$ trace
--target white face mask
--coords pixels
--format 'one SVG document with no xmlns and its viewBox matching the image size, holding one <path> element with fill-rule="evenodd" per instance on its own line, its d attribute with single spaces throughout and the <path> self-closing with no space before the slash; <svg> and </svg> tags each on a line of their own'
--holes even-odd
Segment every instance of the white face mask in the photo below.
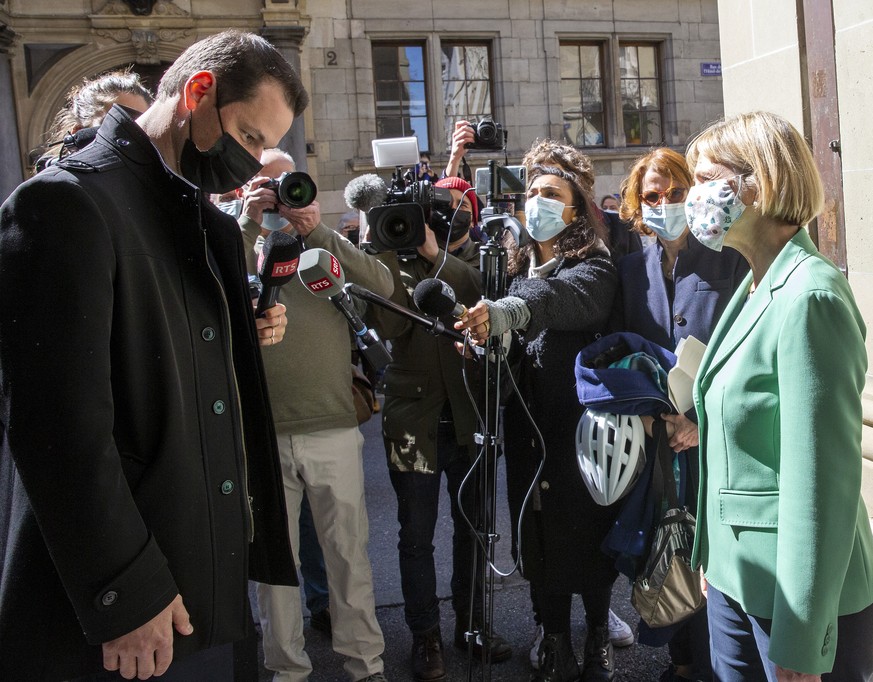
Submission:
<svg viewBox="0 0 873 682">
<path fill-rule="evenodd" d="M 538 242 L 544 242 L 561 233 L 567 226 L 562 217 L 563 211 L 567 207 L 563 202 L 536 195 L 526 201 L 525 208 L 526 228 L 532 239 Z"/>
<path fill-rule="evenodd" d="M 243 200 L 237 199 L 216 204 L 218 209 L 236 219 L 240 218 Z"/>
<path fill-rule="evenodd" d="M 670 204 L 661 203 L 653 207 L 643 204 L 641 208 L 643 221 L 657 236 L 666 241 L 674 241 L 682 236 L 687 226 L 685 207 L 684 203 Z"/>
<path fill-rule="evenodd" d="M 276 212 L 268 212 L 264 211 L 262 215 L 261 228 L 271 231 L 278 231 L 284 229 L 289 223 L 289 221 Z"/>
<path fill-rule="evenodd" d="M 738 179 L 738 187 L 742 187 L 742 175 L 711 181 L 691 187 L 685 205 L 686 216 L 691 233 L 704 245 L 716 251 L 721 251 L 727 232 L 743 213 L 746 207 L 739 198 L 738 193 L 730 185 L 731 180 Z"/>
</svg>

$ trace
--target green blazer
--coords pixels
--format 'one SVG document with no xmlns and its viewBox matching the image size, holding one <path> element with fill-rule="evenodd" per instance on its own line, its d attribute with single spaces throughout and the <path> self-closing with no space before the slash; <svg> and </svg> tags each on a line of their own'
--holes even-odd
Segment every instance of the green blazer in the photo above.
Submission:
<svg viewBox="0 0 873 682">
<path fill-rule="evenodd" d="M 713 586 L 735 600 L 751 615 L 772 619 L 769 659 L 786 668 L 812 675 L 832 670 L 837 638 L 837 616 L 858 612 L 873 603 L 873 538 L 861 492 L 861 394 L 866 373 L 865 326 L 846 278 L 817 249 L 802 228 L 781 251 L 750 297 L 751 272 L 735 294 L 715 330 L 702 361 L 694 392 L 700 430 L 701 477 L 698 526 L 693 558 Z"/>
</svg>

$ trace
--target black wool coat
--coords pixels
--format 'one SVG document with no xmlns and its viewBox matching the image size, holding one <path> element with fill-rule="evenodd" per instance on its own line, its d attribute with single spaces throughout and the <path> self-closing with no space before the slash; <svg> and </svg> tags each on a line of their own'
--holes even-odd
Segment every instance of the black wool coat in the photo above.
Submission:
<svg viewBox="0 0 873 682">
<path fill-rule="evenodd" d="M 512 395 L 506 406 L 504 425 L 508 499 L 514 535 L 522 505 L 543 456 L 539 438 L 523 408 L 525 404 L 545 440 L 545 461 L 524 515 L 521 536 L 522 571 L 525 577 L 555 593 L 577 593 L 611 584 L 617 575 L 612 561 L 599 548 L 618 511 L 617 506 L 601 507 L 592 500 L 576 462 L 575 430 L 583 411 L 576 394 L 574 368 L 576 354 L 604 331 L 609 318 L 617 287 L 616 270 L 606 249 L 601 247 L 582 259 L 563 259 L 544 280 L 519 275 L 511 281 L 508 294 L 525 300 L 532 314 L 527 329 L 519 335 L 523 352 L 518 383 L 522 396 Z"/>
<path fill-rule="evenodd" d="M 243 637 L 248 616 L 247 579 L 296 585 L 273 427 L 246 280 L 242 243 L 236 223 L 209 205 L 196 188 L 168 170 L 145 133 L 117 106 L 110 111 L 93 144 L 19 186 L 0 211 L 0 680 L 62 680 L 102 670 L 101 643 L 117 638 L 153 618 L 180 592 L 191 617 L 194 634 L 175 638 L 176 657 Z"/>
</svg>

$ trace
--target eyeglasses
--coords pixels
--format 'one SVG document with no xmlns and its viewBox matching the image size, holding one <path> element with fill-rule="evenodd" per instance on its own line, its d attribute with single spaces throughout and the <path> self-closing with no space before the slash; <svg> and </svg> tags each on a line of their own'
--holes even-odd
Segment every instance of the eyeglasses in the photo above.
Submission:
<svg viewBox="0 0 873 682">
<path fill-rule="evenodd" d="M 683 201 L 687 195 L 689 189 L 684 187 L 671 187 L 666 190 L 661 192 L 653 190 L 639 195 L 643 202 L 652 207 L 657 205 L 666 199 L 666 203 L 678 203 Z"/>
</svg>

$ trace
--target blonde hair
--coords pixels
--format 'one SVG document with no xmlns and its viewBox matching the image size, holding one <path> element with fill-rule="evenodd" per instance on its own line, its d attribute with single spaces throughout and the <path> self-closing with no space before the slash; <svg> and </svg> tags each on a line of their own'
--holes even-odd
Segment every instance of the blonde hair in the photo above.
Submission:
<svg viewBox="0 0 873 682">
<path fill-rule="evenodd" d="M 643 222 L 640 195 L 642 191 L 644 177 L 649 170 L 653 171 L 670 178 L 671 184 L 675 183 L 677 187 L 681 186 L 689 189 L 694 183 L 684 156 L 674 150 L 664 147 L 653 149 L 636 160 L 620 187 L 621 204 L 618 215 L 624 220 L 633 222 L 634 230 L 641 234 L 648 235 L 654 234 Z"/>
<path fill-rule="evenodd" d="M 701 156 L 706 156 L 711 162 L 723 164 L 741 174 L 750 174 L 744 181 L 757 190 L 757 207 L 763 217 L 794 225 L 805 225 L 821 212 L 824 201 L 823 185 L 809 146 L 801 134 L 789 121 L 774 113 L 758 111 L 730 116 L 711 125 L 696 136 L 689 144 L 686 155 L 689 169 L 693 170 Z"/>
</svg>

